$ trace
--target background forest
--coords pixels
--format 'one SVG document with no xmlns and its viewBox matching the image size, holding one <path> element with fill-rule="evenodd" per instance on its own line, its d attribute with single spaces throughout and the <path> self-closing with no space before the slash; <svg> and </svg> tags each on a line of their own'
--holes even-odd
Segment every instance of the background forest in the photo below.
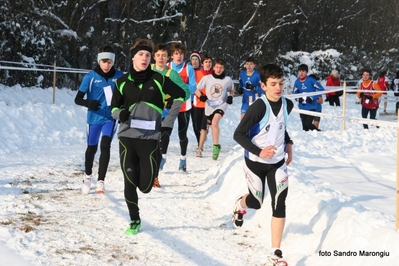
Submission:
<svg viewBox="0 0 399 266">
<path fill-rule="evenodd" d="M 112 44 L 117 49 L 116 66 L 125 71 L 130 63 L 128 52 L 129 48 L 137 38 L 151 38 L 155 43 L 181 41 L 186 45 L 188 52 L 195 50 L 208 53 L 214 57 L 223 57 L 228 63 L 227 73 L 235 79 L 246 58 L 251 55 L 258 59 L 258 64 L 276 62 L 284 66 L 288 76 L 296 72 L 295 66 L 300 62 L 302 56 L 315 56 L 316 63 L 311 69 L 324 79 L 333 68 L 339 69 L 342 79 L 358 79 L 361 67 L 371 67 L 375 79 L 381 70 L 386 70 L 391 78 L 399 68 L 399 64 L 396 60 L 399 56 L 399 0 L 301 0 L 257 1 L 239 0 L 211 1 L 189 0 L 135 0 L 115 1 L 91 0 L 0 0 L 1 13 L 0 22 L 0 65 L 5 65 L 7 61 L 21 62 L 25 67 L 34 68 L 43 65 L 56 65 L 62 67 L 86 69 L 92 69 L 96 61 L 97 49 L 104 44 Z M 52 73 L 41 71 L 18 71 L 1 69 L 0 74 L 0 83 L 5 85 L 38 86 L 47 87 L 52 85 Z M 56 86 L 77 89 L 83 74 L 71 73 L 58 73 Z M 340 56 L 334 58 L 327 53 L 312 55 L 313 51 L 326 51 L 330 49 L 336 50 Z"/>
</svg>

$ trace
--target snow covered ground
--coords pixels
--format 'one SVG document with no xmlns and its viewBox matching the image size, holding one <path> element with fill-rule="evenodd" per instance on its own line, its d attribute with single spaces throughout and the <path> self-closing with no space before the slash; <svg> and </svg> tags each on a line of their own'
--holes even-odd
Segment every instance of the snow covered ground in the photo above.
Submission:
<svg viewBox="0 0 399 266">
<path fill-rule="evenodd" d="M 123 194 L 123 179 L 119 165 L 117 137 L 113 142 L 110 166 L 106 180 L 106 195 L 92 193 L 83 196 L 80 191 L 84 159 L 86 110 L 74 104 L 75 92 L 65 89 L 56 91 L 56 103 L 52 104 L 52 89 L 11 87 L 0 86 L 0 249 L 1 265 L 261 265 L 265 264 L 270 246 L 270 197 L 266 197 L 264 207 L 256 212 L 250 210 L 241 229 L 235 229 L 230 221 L 235 198 L 247 191 L 243 175 L 243 150 L 231 138 L 239 119 L 240 97 L 236 97 L 221 122 L 221 155 L 216 162 L 211 157 L 212 140 L 210 134 L 202 158 L 195 158 L 195 138 L 190 128 L 189 135 L 188 174 L 178 173 L 179 148 L 177 134 L 173 132 L 165 168 L 160 174 L 161 189 L 153 189 L 152 193 L 138 195 L 143 230 L 136 236 L 124 236 L 129 220 Z M 396 161 L 396 146 L 397 130 L 393 127 L 365 130 L 360 123 L 347 122 L 345 131 L 341 131 L 341 120 L 322 118 L 320 125 L 322 132 L 302 132 L 299 114 L 292 113 L 288 130 L 294 142 L 294 160 L 289 167 L 290 187 L 287 203 L 287 221 L 281 249 L 290 265 L 396 265 L 399 260 L 399 235 L 395 229 Z M 355 104 L 355 95 L 349 94 L 347 101 L 347 116 L 360 118 L 360 106 Z M 323 113 L 341 115 L 341 109 L 323 104 Z M 394 112 L 394 103 L 389 103 L 388 112 Z M 396 118 L 392 115 L 378 118 L 392 120 Z"/>
</svg>

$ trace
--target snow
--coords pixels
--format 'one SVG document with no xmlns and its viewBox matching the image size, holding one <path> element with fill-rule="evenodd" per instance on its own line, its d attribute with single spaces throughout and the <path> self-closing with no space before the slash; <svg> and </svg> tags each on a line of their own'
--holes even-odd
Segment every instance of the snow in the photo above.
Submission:
<svg viewBox="0 0 399 266">
<path fill-rule="evenodd" d="M 270 196 L 266 196 L 262 210 L 247 212 L 243 228 L 235 229 L 231 222 L 231 214 L 235 199 L 247 191 L 243 173 L 243 150 L 231 137 L 239 121 L 241 97 L 236 97 L 221 121 L 221 154 L 217 162 L 211 159 L 212 135 L 208 136 L 202 158 L 195 158 L 195 138 L 190 127 L 189 134 L 188 173 L 178 173 L 179 146 L 176 129 L 173 133 L 164 170 L 160 174 L 161 189 L 154 189 L 148 194 L 138 194 L 143 228 L 136 236 L 124 236 L 129 220 L 123 193 L 123 177 L 120 169 L 117 137 L 113 140 L 110 165 L 106 180 L 106 195 L 80 193 L 84 162 L 86 109 L 74 104 L 75 92 L 67 89 L 56 89 L 56 103 L 52 104 L 53 89 L 10 87 L 0 86 L 0 229 L 0 249 L 1 265 L 265 265 L 270 248 Z M 302 132 L 298 113 L 291 113 L 288 129 L 294 143 L 294 159 L 289 168 L 290 186 L 287 201 L 287 220 L 281 248 L 290 265 L 396 265 L 399 260 L 399 239 L 395 224 L 396 166 L 396 149 L 397 129 L 393 127 L 363 129 L 360 123 L 347 122 L 345 131 L 341 130 L 342 123 L 340 119 L 321 118 L 321 132 Z M 361 117 L 354 93 L 347 96 L 346 116 Z M 322 112 L 341 116 L 342 109 L 325 104 Z M 395 116 L 379 116 L 380 120 L 394 120 Z M 388 112 L 394 113 L 394 103 L 388 103 Z M 93 173 L 97 173 L 98 153 Z"/>
</svg>

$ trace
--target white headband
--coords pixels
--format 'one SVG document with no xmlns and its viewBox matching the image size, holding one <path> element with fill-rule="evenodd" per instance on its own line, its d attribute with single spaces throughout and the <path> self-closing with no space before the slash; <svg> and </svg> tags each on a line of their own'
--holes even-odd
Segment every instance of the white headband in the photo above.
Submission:
<svg viewBox="0 0 399 266">
<path fill-rule="evenodd" d="M 100 62 L 100 60 L 103 59 L 110 59 L 114 62 L 112 63 L 115 63 L 115 54 L 110 52 L 100 52 L 102 53 L 98 53 L 98 55 L 97 60 L 99 64 Z"/>
</svg>

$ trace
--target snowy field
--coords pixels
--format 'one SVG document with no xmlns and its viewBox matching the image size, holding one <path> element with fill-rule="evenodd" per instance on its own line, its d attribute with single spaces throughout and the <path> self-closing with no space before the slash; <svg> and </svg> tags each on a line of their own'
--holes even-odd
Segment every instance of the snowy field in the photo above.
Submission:
<svg viewBox="0 0 399 266">
<path fill-rule="evenodd" d="M 125 236 L 124 231 L 130 223 L 123 195 L 123 178 L 119 165 L 117 137 L 113 140 L 110 166 L 106 180 L 106 194 L 82 195 L 80 191 L 85 149 L 85 127 L 86 109 L 74 104 L 75 92 L 65 89 L 56 91 L 56 103 L 52 104 L 52 89 L 5 87 L 0 84 L 0 247 L 1 265 L 232 265 L 265 265 L 270 244 L 270 198 L 266 197 L 262 210 L 247 213 L 243 228 L 235 229 L 231 222 L 232 207 L 237 196 L 247 191 L 243 173 L 243 149 L 234 142 L 232 135 L 239 121 L 240 97 L 236 97 L 221 122 L 221 155 L 217 161 L 211 160 L 212 142 L 210 134 L 202 158 L 195 158 L 196 140 L 190 128 L 187 173 L 178 173 L 179 153 L 177 131 L 173 132 L 165 168 L 160 174 L 161 189 L 153 189 L 148 195 L 139 194 L 139 205 L 141 209 L 142 229 L 137 236 Z M 302 132 L 298 113 L 291 113 L 288 129 L 294 143 L 294 159 L 289 168 L 290 186 L 287 201 L 287 221 L 281 248 L 289 265 L 397 265 L 399 258 L 399 233 L 395 230 L 396 162 L 397 128 L 386 126 L 364 130 L 361 123 L 347 122 L 345 131 L 341 130 L 341 119 L 321 118 L 321 132 Z M 360 106 L 356 104 L 355 94 L 347 97 L 347 117 L 360 117 Z M 341 115 L 342 109 L 325 104 L 322 113 Z M 377 117 L 381 120 L 395 120 L 395 115 Z M 394 103 L 389 103 L 388 112 L 394 113 Z"/>
</svg>

